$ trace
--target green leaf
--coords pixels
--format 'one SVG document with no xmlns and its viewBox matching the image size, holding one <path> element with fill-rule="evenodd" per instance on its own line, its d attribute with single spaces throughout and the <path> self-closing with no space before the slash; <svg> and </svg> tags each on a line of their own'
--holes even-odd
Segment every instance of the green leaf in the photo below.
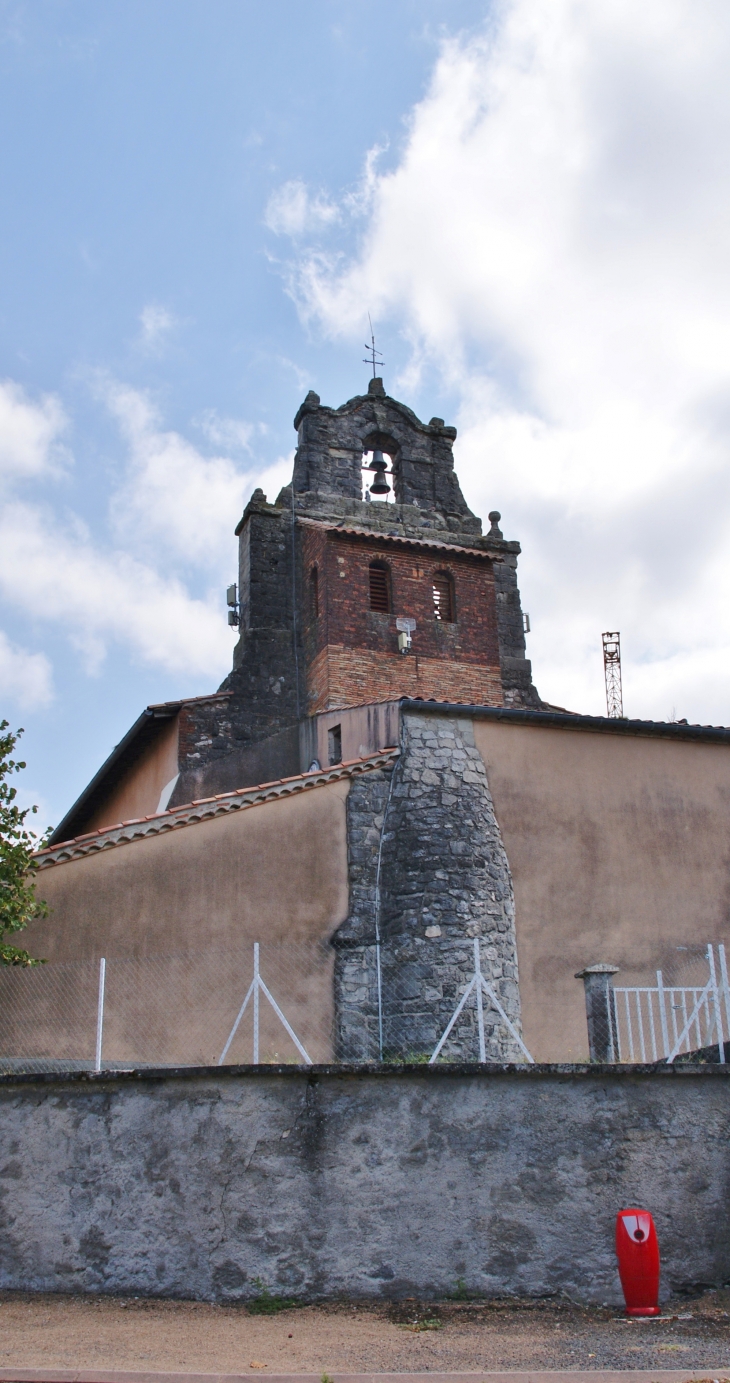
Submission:
<svg viewBox="0 0 730 1383">
<path fill-rule="evenodd" d="M 29 921 L 49 915 L 47 905 L 35 896 L 34 875 L 37 869 L 36 851 L 46 843 L 48 833 L 41 837 L 26 827 L 26 818 L 37 811 L 36 806 L 20 809 L 16 804 L 17 791 L 9 782 L 9 776 L 26 768 L 25 762 L 13 759 L 12 755 L 23 729 L 11 733 L 7 720 L 0 723 L 0 964 L 29 966 L 41 963 L 27 952 L 8 943 L 5 938 L 23 929 Z"/>
</svg>

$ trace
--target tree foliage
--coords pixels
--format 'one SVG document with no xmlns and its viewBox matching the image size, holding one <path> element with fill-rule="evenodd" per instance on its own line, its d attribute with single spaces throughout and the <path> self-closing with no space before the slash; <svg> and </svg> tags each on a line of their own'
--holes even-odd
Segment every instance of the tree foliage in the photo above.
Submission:
<svg viewBox="0 0 730 1383">
<path fill-rule="evenodd" d="M 20 931 L 33 919 L 47 915 L 47 904 L 36 898 L 33 877 L 37 866 L 33 853 L 45 842 L 45 837 L 40 838 L 26 826 L 26 818 L 37 811 L 37 806 L 22 809 L 16 804 L 17 790 L 10 782 L 11 776 L 25 769 L 26 763 L 12 758 L 19 737 L 24 731 L 11 732 L 7 721 L 0 722 L 0 964 L 29 966 L 42 963 L 5 939 Z"/>
</svg>

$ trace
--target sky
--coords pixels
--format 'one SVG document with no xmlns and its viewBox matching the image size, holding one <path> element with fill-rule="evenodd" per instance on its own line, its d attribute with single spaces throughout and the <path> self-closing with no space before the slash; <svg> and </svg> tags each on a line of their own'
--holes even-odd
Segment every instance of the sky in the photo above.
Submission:
<svg viewBox="0 0 730 1383">
<path fill-rule="evenodd" d="M 601 631 L 621 630 L 626 714 L 725 725 L 730 719 L 730 160 L 730 8 L 719 0 L 432 0 L 274 0 L 0 0 L 0 717 L 25 728 L 23 800 L 38 802 L 40 824 L 56 823 L 146 704 L 214 691 L 229 669 L 234 638 L 226 622 L 225 588 L 237 573 L 235 527 L 249 493 L 260 484 L 272 500 L 291 476 L 295 410 L 310 387 L 334 407 L 365 388 L 368 311 L 383 355 L 385 388 L 427 419 L 435 414 L 458 426 L 455 463 L 468 503 L 482 517 L 499 508 L 505 537 L 521 541 L 520 580 L 535 682 L 544 699 L 585 713 L 604 713 Z"/>
</svg>

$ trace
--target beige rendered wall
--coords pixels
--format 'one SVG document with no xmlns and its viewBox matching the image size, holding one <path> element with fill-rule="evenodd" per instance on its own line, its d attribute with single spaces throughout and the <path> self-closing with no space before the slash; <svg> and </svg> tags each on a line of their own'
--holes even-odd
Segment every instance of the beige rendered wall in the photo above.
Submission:
<svg viewBox="0 0 730 1383">
<path fill-rule="evenodd" d="M 109 1040 L 105 1037 L 105 1057 L 140 1061 L 142 1025 L 157 1023 L 149 1060 L 201 1060 L 208 1048 L 217 1055 L 252 976 L 253 942 L 261 942 L 262 972 L 298 1034 L 309 1033 L 312 1059 L 330 1059 L 333 994 L 333 950 L 326 943 L 347 915 L 346 799 L 350 780 L 339 781 L 49 867 L 39 872 L 37 890 L 50 903 L 50 917 L 27 928 L 27 948 L 55 963 L 27 977 L 42 996 L 55 974 L 59 985 L 75 983 L 76 969 L 58 969 L 62 962 L 79 962 L 93 992 L 99 957 L 107 957 Z M 262 1044 L 273 1043 L 282 1060 L 294 1057 L 277 1022 L 266 1005 L 262 1006 Z M 74 1024 L 73 1003 L 57 1020 L 69 1025 L 71 1045 L 89 1041 Z M 241 1039 L 228 1059 L 250 1061 L 250 1044 L 242 1029 Z M 83 1026 L 95 1005 L 92 991 L 77 1022 Z M 148 965 L 121 964 L 116 958 L 151 958 Z M 185 953 L 185 961 L 163 959 L 170 953 Z M 10 1051 L 0 1032 L 0 1051 Z M 53 1024 L 50 1008 L 43 1021 Z"/>
<path fill-rule="evenodd" d="M 176 716 L 172 721 L 164 723 L 157 737 L 127 774 L 89 822 L 87 832 L 124 822 L 138 819 L 156 812 L 162 790 L 178 773 L 178 720 Z"/>
<path fill-rule="evenodd" d="M 730 832 L 730 748 L 722 745 L 473 721 L 475 740 L 484 761 L 514 881 L 522 1011 L 526 1044 L 538 1061 L 587 1059 L 587 1039 L 583 986 L 573 975 L 586 965 L 608 961 L 621 967 L 616 984 L 655 983 L 655 971 L 677 960 L 676 946 L 730 939 Z"/>
</svg>

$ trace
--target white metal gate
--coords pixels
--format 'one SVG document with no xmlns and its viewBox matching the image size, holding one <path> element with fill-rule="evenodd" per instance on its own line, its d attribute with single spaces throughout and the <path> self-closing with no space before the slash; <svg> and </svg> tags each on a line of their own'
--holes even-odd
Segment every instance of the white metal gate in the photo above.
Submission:
<svg viewBox="0 0 730 1383">
<path fill-rule="evenodd" d="M 725 1063 L 724 1042 L 730 1035 L 730 993 L 725 946 L 708 944 L 705 955 L 708 966 L 708 979 L 704 985 L 684 986 L 665 986 L 661 969 L 656 972 L 657 986 L 614 987 L 619 1062 L 639 1062 L 674 1061 L 678 1055 L 717 1045 L 719 1063 Z"/>
</svg>

